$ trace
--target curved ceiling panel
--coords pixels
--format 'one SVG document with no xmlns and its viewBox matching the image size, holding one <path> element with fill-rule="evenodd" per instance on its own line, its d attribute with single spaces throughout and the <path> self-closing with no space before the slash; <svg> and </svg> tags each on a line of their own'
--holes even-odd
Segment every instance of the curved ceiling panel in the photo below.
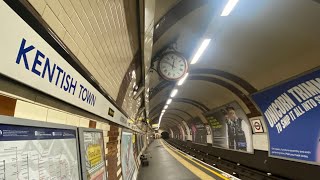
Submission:
<svg viewBox="0 0 320 180">
<path fill-rule="evenodd" d="M 207 48 L 206 52 L 196 66 L 202 68 L 216 68 L 236 75 L 241 77 L 260 90 L 274 84 L 311 69 L 319 65 L 319 60 L 320 52 L 317 47 L 320 47 L 320 38 L 319 33 L 320 27 L 320 23 L 314 23 L 319 21 L 320 17 L 319 13 L 320 7 L 316 2 L 310 1 L 287 1 L 270 0 L 266 1 L 239 1 L 237 7 L 227 19 L 220 18 L 215 22 L 221 25 L 218 27 L 212 27 L 214 36 L 214 42 Z"/>
</svg>

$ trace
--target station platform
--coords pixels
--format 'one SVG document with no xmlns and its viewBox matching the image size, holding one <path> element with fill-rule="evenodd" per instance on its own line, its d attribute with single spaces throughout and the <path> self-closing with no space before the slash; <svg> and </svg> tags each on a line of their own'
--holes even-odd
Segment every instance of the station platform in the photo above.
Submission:
<svg viewBox="0 0 320 180">
<path fill-rule="evenodd" d="M 162 139 L 157 139 L 147 148 L 146 152 L 149 162 L 149 166 L 139 168 L 138 180 L 164 180 L 196 180 L 200 179 L 209 180 L 217 180 L 238 179 L 230 175 L 206 164 L 190 156 L 175 148 Z"/>
</svg>

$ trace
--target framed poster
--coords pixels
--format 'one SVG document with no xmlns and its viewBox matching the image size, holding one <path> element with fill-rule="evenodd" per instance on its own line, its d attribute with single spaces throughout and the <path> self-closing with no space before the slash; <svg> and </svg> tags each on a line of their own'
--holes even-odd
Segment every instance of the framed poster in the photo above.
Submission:
<svg viewBox="0 0 320 180">
<path fill-rule="evenodd" d="M 287 159 L 302 162 L 313 164 L 320 165 L 320 122 L 319 118 L 320 114 L 320 70 L 318 69 L 280 84 L 256 93 L 252 95 L 252 98 L 259 107 L 264 116 L 268 128 L 269 140 L 269 156 L 283 159 Z"/>
<path fill-rule="evenodd" d="M 135 180 L 137 177 L 137 170 L 136 163 L 134 157 L 132 136 L 135 135 L 131 132 L 123 130 L 122 132 L 121 139 L 121 158 L 122 172 L 122 176 L 123 180 Z"/>
<path fill-rule="evenodd" d="M 195 144 L 196 143 L 203 145 L 207 145 L 207 131 L 205 126 L 199 117 L 195 118 L 194 118 L 188 122 L 190 127 L 191 127 L 192 135 L 192 140 Z"/>
<path fill-rule="evenodd" d="M 237 102 L 232 102 L 227 104 L 204 114 L 212 130 L 212 146 L 216 147 L 244 152 L 253 153 L 252 134 L 251 125 L 244 111 Z"/>
<path fill-rule="evenodd" d="M 29 120 L 4 116 L 0 116 L 0 179 L 6 179 L 10 180 L 21 179 L 60 179 L 77 180 L 81 179 L 78 142 L 77 131 L 76 127 L 64 125 Z"/>
<path fill-rule="evenodd" d="M 107 174 L 105 162 L 105 155 L 104 146 L 103 131 L 102 130 L 87 128 L 78 128 L 80 147 L 82 174 L 83 180 L 106 180 L 107 178 Z"/>
</svg>

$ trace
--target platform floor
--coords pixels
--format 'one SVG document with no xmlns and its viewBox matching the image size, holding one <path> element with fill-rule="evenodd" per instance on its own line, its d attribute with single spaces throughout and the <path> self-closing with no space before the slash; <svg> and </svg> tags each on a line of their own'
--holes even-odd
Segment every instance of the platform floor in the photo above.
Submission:
<svg viewBox="0 0 320 180">
<path fill-rule="evenodd" d="M 146 152 L 149 162 L 149 166 L 145 167 L 142 167 L 139 169 L 138 180 L 197 180 L 199 179 L 212 180 L 229 179 L 224 177 L 218 172 L 216 172 L 208 167 L 202 164 L 183 154 L 169 145 L 163 140 L 157 139 L 149 146 Z"/>
</svg>

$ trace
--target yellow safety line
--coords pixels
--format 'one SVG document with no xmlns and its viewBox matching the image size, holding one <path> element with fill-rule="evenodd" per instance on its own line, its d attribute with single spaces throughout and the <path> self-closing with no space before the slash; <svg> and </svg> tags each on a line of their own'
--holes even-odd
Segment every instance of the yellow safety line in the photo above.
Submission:
<svg viewBox="0 0 320 180">
<path fill-rule="evenodd" d="M 189 157 L 183 154 L 178 151 L 175 151 L 175 152 L 180 154 L 182 156 L 186 158 L 199 166 L 211 172 L 217 176 L 223 179 L 224 180 L 228 180 L 230 179 L 213 170 L 201 164 Z M 166 146 L 162 141 L 161 139 L 161 142 L 169 153 L 172 155 L 169 151 L 171 151 L 170 148 L 169 150 L 167 146 L 166 148 Z M 180 162 L 177 158 L 176 159 Z M 179 157 L 179 158 L 183 159 L 180 157 Z M 211 177 L 210 177 L 211 179 L 213 178 Z M 175 157 L 174 154 L 173 156 Z M 190 165 L 192 166 L 191 163 Z M 186 167 L 188 168 L 187 165 Z"/>
<path fill-rule="evenodd" d="M 164 144 L 161 139 L 161 143 L 166 150 L 177 160 L 184 166 L 188 169 L 194 174 L 201 179 L 208 180 L 215 180 L 215 179 L 199 169 L 200 168 L 195 167 L 195 166 L 188 162 L 184 159 L 175 153 L 171 150 L 165 145 Z"/>
</svg>

